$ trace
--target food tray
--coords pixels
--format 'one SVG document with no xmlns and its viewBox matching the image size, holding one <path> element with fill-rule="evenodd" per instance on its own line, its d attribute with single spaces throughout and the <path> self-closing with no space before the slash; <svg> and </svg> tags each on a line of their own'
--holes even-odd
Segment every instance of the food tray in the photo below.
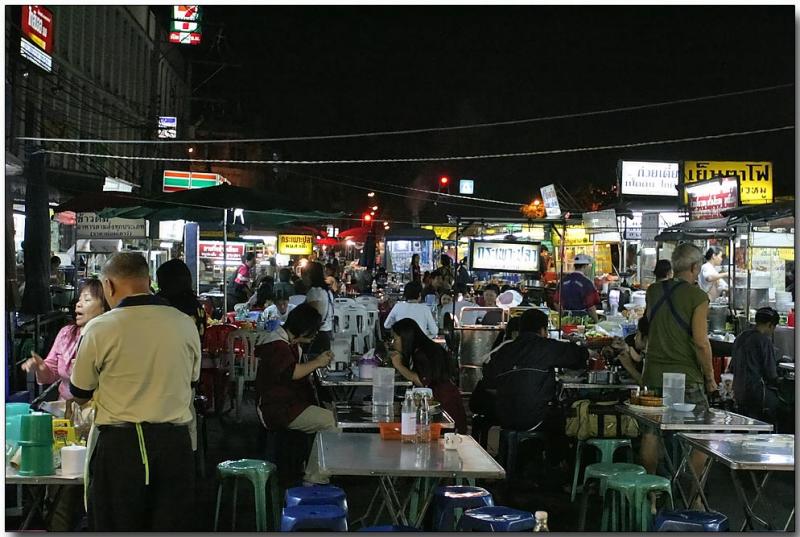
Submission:
<svg viewBox="0 0 800 537">
<path fill-rule="evenodd" d="M 401 440 L 401 422 L 383 422 L 379 424 L 380 436 L 382 440 Z M 440 439 L 441 427 L 441 423 L 430 423 L 431 439 L 436 440 Z"/>
<path fill-rule="evenodd" d="M 661 413 L 668 409 L 666 406 L 645 406 L 633 404 L 628 400 L 624 404 L 634 410 L 641 412 Z"/>
<path fill-rule="evenodd" d="M 609 345 L 613 342 L 613 337 L 595 337 L 591 338 L 585 338 L 585 347 L 594 349 L 597 348 L 602 348 Z"/>
</svg>

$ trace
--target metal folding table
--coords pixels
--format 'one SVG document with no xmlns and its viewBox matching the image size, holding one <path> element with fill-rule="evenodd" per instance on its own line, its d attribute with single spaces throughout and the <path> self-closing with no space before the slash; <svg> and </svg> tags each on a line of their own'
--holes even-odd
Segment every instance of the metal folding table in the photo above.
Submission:
<svg viewBox="0 0 800 537">
<path fill-rule="evenodd" d="M 688 466 L 704 508 L 709 511 L 709 505 L 703 489 L 713 462 L 718 462 L 728 467 L 739 499 L 745 512 L 745 519 L 739 532 L 748 527 L 754 530 L 753 521 L 760 523 L 768 530 L 775 529 L 769 522 L 755 514 L 754 510 L 770 475 L 775 471 L 794 471 L 794 439 L 793 435 L 775 434 L 747 434 L 715 433 L 697 434 L 679 433 L 678 437 L 684 446 L 684 456 L 678 471 Z M 708 459 L 699 477 L 688 462 L 691 453 L 696 450 L 708 455 Z M 754 488 L 754 495 L 751 503 L 748 499 L 739 473 L 749 474 Z M 786 531 L 794 516 L 794 507 L 782 530 Z M 766 472 L 760 482 L 754 472 L 758 471 Z"/>
<path fill-rule="evenodd" d="M 359 403 L 335 402 L 333 406 L 334 419 L 339 429 L 378 430 L 380 422 L 400 422 L 400 403 L 393 403 L 390 412 L 388 406 L 385 412 L 375 409 L 371 403 Z M 443 429 L 454 429 L 454 420 L 444 410 L 431 412 L 432 423 L 440 423 Z"/>
<path fill-rule="evenodd" d="M 32 491 L 32 500 L 31 507 L 18 530 L 23 530 L 27 529 L 35 514 L 42 509 L 42 505 L 45 498 L 46 490 L 46 485 L 63 485 L 84 486 L 84 475 L 70 476 L 62 476 L 60 468 L 56 470 L 56 474 L 45 476 L 20 476 L 15 468 L 7 466 L 5 476 L 6 485 L 18 485 L 18 502 L 22 502 L 22 486 L 37 486 Z M 22 505 L 18 504 L 14 511 L 22 512 Z"/>
<path fill-rule="evenodd" d="M 373 476 L 379 479 L 378 489 L 374 495 L 365 514 L 356 521 L 364 524 L 370 517 L 378 495 L 383 499 L 375 514 L 375 522 L 385 506 L 395 524 L 420 526 L 438 483 L 444 478 L 465 479 L 503 479 L 506 471 L 470 436 L 460 435 L 461 441 L 456 450 L 445 450 L 443 440 L 422 444 L 403 443 L 399 441 L 383 440 L 379 435 L 370 433 L 341 433 L 324 431 L 317 434 L 314 447 L 318 452 L 320 472 L 324 475 Z M 411 478 L 414 484 L 405 498 L 401 499 L 398 489 L 402 478 Z M 420 510 L 415 509 L 417 501 L 421 501 Z"/>
<path fill-rule="evenodd" d="M 326 370 L 318 369 L 316 373 L 321 386 L 329 388 L 335 401 L 351 401 L 356 389 L 360 387 L 372 388 L 372 379 L 363 379 L 350 373 L 331 373 Z M 397 374 L 394 383 L 395 389 L 398 387 L 412 387 L 412 382 L 407 380 Z"/>
</svg>

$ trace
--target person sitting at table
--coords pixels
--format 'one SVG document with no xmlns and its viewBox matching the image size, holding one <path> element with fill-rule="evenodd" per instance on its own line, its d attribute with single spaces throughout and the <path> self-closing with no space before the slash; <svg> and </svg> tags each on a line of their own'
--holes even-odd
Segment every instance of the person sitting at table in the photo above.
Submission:
<svg viewBox="0 0 800 537">
<path fill-rule="evenodd" d="M 559 407 L 555 404 L 556 392 L 555 368 L 585 369 L 588 359 L 588 351 L 584 347 L 548 338 L 548 316 L 539 309 L 531 309 L 524 312 L 519 321 L 519 335 L 511 343 L 499 347 L 492 358 L 483 366 L 483 377 L 486 388 L 496 390 L 495 408 L 498 421 L 501 427 L 518 431 L 539 430 L 552 432 L 553 440 L 550 445 L 552 462 L 561 462 L 566 451 L 564 431 L 565 423 Z"/>
<path fill-rule="evenodd" d="M 772 340 L 776 326 L 779 324 L 779 313 L 770 307 L 763 307 L 757 310 L 755 317 L 756 326 L 741 333 L 734 341 L 730 369 L 733 373 L 733 387 L 734 399 L 738 412 L 749 417 L 776 424 L 776 413 L 779 401 L 777 389 L 778 381 L 775 347 Z"/>
<path fill-rule="evenodd" d="M 465 408 L 458 388 L 454 381 L 457 374 L 456 362 L 443 347 L 429 339 L 413 319 L 407 318 L 394 323 L 391 330 L 391 343 L 389 355 L 393 365 L 404 378 L 412 382 L 415 386 L 432 388 L 433 398 L 441 404 L 441 408 L 453 418 L 456 431 L 463 434 L 467 433 Z"/>
<path fill-rule="evenodd" d="M 310 375 L 317 369 L 326 367 L 332 359 L 331 351 L 321 352 L 312 361 L 300 362 L 300 345 L 310 343 L 316 336 L 322 321 L 321 314 L 310 304 L 304 303 L 299 305 L 290 312 L 284 325 L 267 334 L 263 343 L 255 348 L 255 353 L 259 360 L 255 383 L 258 396 L 257 412 L 262 425 L 268 430 L 290 429 L 310 434 L 326 430 L 335 430 L 336 426 L 332 412 L 315 404 L 315 398 Z M 320 474 L 317 453 L 312 449 L 305 471 L 304 482 L 326 484 L 329 480 Z"/>
<path fill-rule="evenodd" d="M 494 284 L 489 284 L 484 287 L 482 294 L 483 307 L 492 308 L 497 308 L 497 298 L 500 293 L 500 289 L 498 285 Z M 502 321 L 502 311 L 498 310 L 487 311 L 479 320 L 477 324 L 494 326 L 500 324 Z"/>
<path fill-rule="evenodd" d="M 643 360 L 646 352 L 649 328 L 649 324 L 646 317 L 639 318 L 637 326 L 637 332 L 628 336 L 623 340 L 620 338 L 615 338 L 612 347 L 620 351 L 618 358 L 626 371 L 637 383 L 641 383 L 642 375 L 641 373 L 644 365 Z"/>
<path fill-rule="evenodd" d="M 292 273 L 288 268 L 282 268 L 278 273 L 278 281 L 273 284 L 273 291 L 275 294 L 282 293 L 288 297 L 294 294 L 294 285 L 291 283 Z"/>
<path fill-rule="evenodd" d="M 279 294 L 274 297 L 273 303 L 265 309 L 262 316 L 265 321 L 276 319 L 280 321 L 280 323 L 285 323 L 288 317 L 288 315 L 296 306 L 289 303 L 289 297 Z"/>
<path fill-rule="evenodd" d="M 435 338 L 438 334 L 438 327 L 433 317 L 430 307 L 419 302 L 422 289 L 419 283 L 413 281 L 406 284 L 403 294 L 406 301 L 396 303 L 385 320 L 384 325 L 385 329 L 391 329 L 394 324 L 401 319 L 410 318 L 414 320 L 424 331 L 428 337 Z"/>
<path fill-rule="evenodd" d="M 499 425 L 500 423 L 497 417 L 496 406 L 496 392 L 494 384 L 491 388 L 487 388 L 487 384 L 485 379 L 481 378 L 477 383 L 469 399 L 469 407 L 473 414 L 483 415 L 490 425 Z M 505 331 L 501 332 L 496 339 L 491 350 L 479 359 L 482 365 L 490 361 L 495 354 L 501 349 L 511 344 L 518 337 L 521 317 L 512 317 L 507 323 Z"/>
</svg>

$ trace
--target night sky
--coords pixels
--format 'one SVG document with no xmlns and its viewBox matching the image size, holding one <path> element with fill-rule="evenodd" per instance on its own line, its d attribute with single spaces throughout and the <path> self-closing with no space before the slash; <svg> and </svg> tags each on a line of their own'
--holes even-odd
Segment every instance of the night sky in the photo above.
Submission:
<svg viewBox="0 0 800 537">
<path fill-rule="evenodd" d="M 192 53 L 201 58 L 224 56 L 243 65 L 243 69 L 230 69 L 209 83 L 203 91 L 234 96 L 246 105 L 235 121 L 247 136 L 295 136 L 407 129 L 512 120 L 606 109 L 717 94 L 795 82 L 794 6 L 762 7 L 730 6 L 431 6 L 264 6 L 206 6 L 205 45 Z M 338 141 L 309 141 L 274 144 L 283 157 L 293 159 L 335 159 L 459 155 L 556 149 L 629 143 L 794 125 L 795 87 L 766 92 L 640 111 L 502 127 Z M 415 180 L 431 188 L 439 174 L 476 179 L 476 195 L 515 202 L 528 200 L 543 185 L 557 181 L 568 187 L 588 182 L 607 187 L 615 182 L 617 159 L 672 160 L 771 160 L 775 163 L 776 196 L 794 192 L 794 130 L 722 140 L 559 155 L 447 163 L 304 167 L 301 171 L 324 176 L 376 180 L 390 184 L 410 184 Z M 220 24 L 225 40 L 217 51 L 209 48 Z"/>
</svg>

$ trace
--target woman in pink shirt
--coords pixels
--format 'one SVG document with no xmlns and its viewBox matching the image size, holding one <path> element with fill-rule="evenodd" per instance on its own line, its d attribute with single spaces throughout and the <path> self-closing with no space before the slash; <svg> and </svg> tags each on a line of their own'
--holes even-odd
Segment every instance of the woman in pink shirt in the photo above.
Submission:
<svg viewBox="0 0 800 537">
<path fill-rule="evenodd" d="M 100 279 L 93 278 L 85 281 L 79 289 L 79 298 L 75 306 L 75 322 L 64 326 L 59 332 L 46 358 L 42 359 L 39 355 L 32 351 L 29 359 L 22 364 L 22 369 L 27 372 L 31 370 L 35 371 L 36 379 L 39 384 L 51 384 L 61 378 L 62 382 L 59 388 L 59 398 L 65 400 L 71 399 L 70 386 L 70 378 L 82 327 L 92 319 L 111 309 L 105 299 Z"/>
</svg>

